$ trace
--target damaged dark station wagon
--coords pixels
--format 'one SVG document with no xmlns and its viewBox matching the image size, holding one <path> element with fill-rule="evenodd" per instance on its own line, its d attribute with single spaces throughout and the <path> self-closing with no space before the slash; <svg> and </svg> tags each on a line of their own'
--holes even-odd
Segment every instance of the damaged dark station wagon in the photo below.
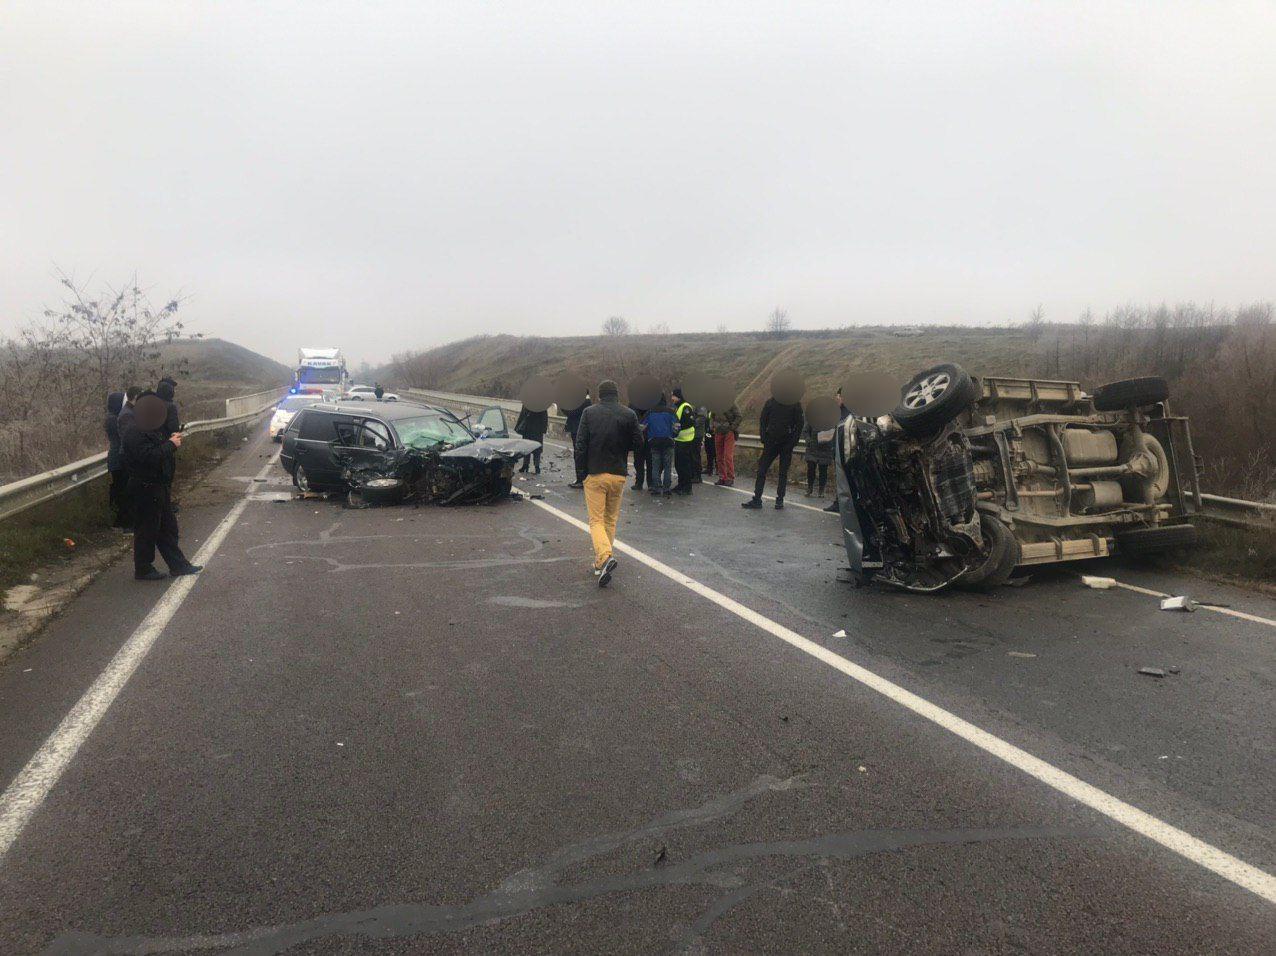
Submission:
<svg viewBox="0 0 1276 956">
<path fill-rule="evenodd" d="M 409 502 L 444 504 L 487 503 L 510 495 L 513 467 L 526 455 L 538 449 L 538 442 L 498 437 L 476 437 L 465 422 L 444 408 L 402 401 L 391 403 L 328 403 L 309 406 L 297 414 L 284 433 L 280 461 L 300 492 L 349 492 L 351 505 Z M 479 416 L 489 426 L 496 424 L 490 408 Z M 485 427 L 479 435 L 501 434 L 498 428 Z"/>
<path fill-rule="evenodd" d="M 970 376 L 957 365 L 943 364 L 920 373 L 904 386 L 894 412 L 874 419 L 848 417 L 836 431 L 837 482 L 844 542 L 852 570 L 860 584 L 872 579 L 913 591 L 934 591 L 950 585 L 993 586 L 1006 582 L 1017 567 L 1101 557 L 1117 552 L 1142 556 L 1193 545 L 1197 529 L 1187 521 L 1192 501 L 1199 511 L 1200 489 L 1187 418 L 1171 415 L 1166 382 L 1158 378 L 1131 379 L 1103 386 L 1090 396 L 1075 382 Z"/>
</svg>

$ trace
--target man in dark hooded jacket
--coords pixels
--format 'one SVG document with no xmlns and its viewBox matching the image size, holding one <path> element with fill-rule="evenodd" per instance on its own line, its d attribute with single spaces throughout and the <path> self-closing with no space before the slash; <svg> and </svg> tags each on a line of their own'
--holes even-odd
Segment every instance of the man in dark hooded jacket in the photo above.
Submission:
<svg viewBox="0 0 1276 956">
<path fill-rule="evenodd" d="M 195 574 L 203 569 L 189 561 L 179 547 L 179 529 L 171 503 L 171 489 L 175 468 L 175 452 L 182 442 L 182 432 L 165 434 L 167 411 L 166 403 L 155 393 L 146 391 L 136 401 L 134 419 L 121 433 L 122 462 L 129 478 L 128 491 L 135 510 L 134 563 L 136 580 L 160 580 L 167 577 L 154 567 L 154 555 L 157 547 L 173 576 Z"/>
<path fill-rule="evenodd" d="M 181 431 L 180 413 L 175 398 L 176 381 L 170 377 L 165 377 L 160 381 L 155 390 L 155 394 L 166 403 L 167 409 L 165 421 L 162 427 L 166 437 Z"/>
<path fill-rule="evenodd" d="M 525 457 L 520 472 L 525 473 L 529 471 L 529 463 L 534 459 L 535 467 L 535 474 L 541 474 L 541 467 L 544 438 L 548 428 L 548 410 L 533 411 L 524 406 L 520 411 L 514 429 L 516 433 L 526 440 L 541 443 L 541 447 Z"/>
<path fill-rule="evenodd" d="M 108 490 L 108 501 L 112 518 L 112 527 L 122 529 L 131 529 L 131 520 L 127 513 L 127 472 L 123 467 L 119 422 L 119 417 L 125 403 L 126 395 L 124 391 L 109 393 L 107 399 L 107 412 L 104 424 L 104 429 L 108 443 L 107 466 L 110 477 L 110 484 Z"/>
<path fill-rule="evenodd" d="M 747 509 L 758 509 L 762 507 L 762 499 L 767 469 L 778 459 L 777 485 L 775 506 L 777 510 L 783 509 L 792 453 L 803 432 L 805 418 L 800 402 L 789 404 L 781 403 L 773 397 L 766 401 L 760 415 L 760 435 L 763 445 L 757 468 L 754 497 L 741 505 Z"/>
</svg>

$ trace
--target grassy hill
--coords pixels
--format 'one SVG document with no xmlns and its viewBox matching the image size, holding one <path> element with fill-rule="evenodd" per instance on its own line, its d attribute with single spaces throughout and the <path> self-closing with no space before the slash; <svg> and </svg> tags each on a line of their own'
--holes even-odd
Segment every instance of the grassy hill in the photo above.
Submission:
<svg viewBox="0 0 1276 956">
<path fill-rule="evenodd" d="M 158 366 L 164 374 L 171 374 L 178 383 L 178 397 L 185 421 L 223 416 L 225 398 L 289 384 L 293 371 L 286 366 L 237 344 L 215 338 L 178 340 L 161 347 Z"/>
<path fill-rule="evenodd" d="M 754 414 L 768 395 L 772 373 L 789 365 L 798 369 L 808 378 L 808 394 L 830 394 L 849 374 L 859 371 L 885 372 L 903 382 L 921 369 L 941 361 L 955 361 L 976 373 L 1024 374 L 1039 365 L 1040 345 L 1027 330 L 949 327 L 905 337 L 885 328 L 864 328 L 825 333 L 794 333 L 780 340 L 758 334 L 732 333 L 545 338 L 502 335 L 473 338 L 404 358 L 382 373 L 398 386 L 432 387 L 503 397 L 515 397 L 522 382 L 534 374 L 552 375 L 572 371 L 592 383 L 611 376 L 622 385 L 639 373 L 648 372 L 673 385 L 693 370 L 723 376 L 737 388 L 742 411 Z"/>
<path fill-rule="evenodd" d="M 1207 489 L 1256 498 L 1276 495 L 1276 392 L 1276 327 L 1267 308 L 1257 322 L 1188 307 L 1124 310 L 1098 325 L 1045 325 L 1035 328 L 931 327 L 917 335 L 901 336 L 896 329 L 867 327 L 823 332 L 794 332 L 781 339 L 746 333 L 564 337 L 480 336 L 422 352 L 403 354 L 379 373 L 380 380 L 401 387 L 422 387 L 515 398 L 523 382 L 535 373 L 551 376 L 570 370 L 592 383 L 611 377 L 623 386 L 639 373 L 650 373 L 672 386 L 694 370 L 724 377 L 735 386 L 747 428 L 754 423 L 775 372 L 791 365 L 807 378 L 807 395 L 830 394 L 853 372 L 883 372 L 902 384 L 917 372 L 938 362 L 953 361 L 975 374 L 1025 376 L 1079 381 L 1090 390 L 1106 382 L 1143 375 L 1161 375 L 1169 381 L 1175 409 L 1192 417 L 1196 452 L 1203 458 Z"/>
</svg>

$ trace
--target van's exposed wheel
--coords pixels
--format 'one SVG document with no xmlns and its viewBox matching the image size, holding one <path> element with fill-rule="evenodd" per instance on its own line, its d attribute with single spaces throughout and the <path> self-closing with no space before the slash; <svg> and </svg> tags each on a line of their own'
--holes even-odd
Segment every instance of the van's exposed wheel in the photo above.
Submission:
<svg viewBox="0 0 1276 956">
<path fill-rule="evenodd" d="M 1115 537 L 1118 548 L 1121 552 L 1136 556 L 1159 554 L 1176 549 L 1193 547 L 1197 544 L 1198 536 L 1196 526 L 1189 524 L 1163 526 L 1134 529 L 1117 533 Z"/>
<path fill-rule="evenodd" d="M 1134 407 L 1142 407 L 1152 405 L 1166 400 L 1169 395 L 1168 384 L 1165 379 L 1158 377 L 1143 377 L 1109 383 L 1098 388 L 1094 396 L 1095 409 L 1102 411 L 1116 411 Z"/>
<path fill-rule="evenodd" d="M 292 475 L 292 480 L 294 485 L 299 491 L 306 492 L 312 491 L 308 477 L 302 465 L 299 463 L 295 465 Z"/>
<path fill-rule="evenodd" d="M 981 565 L 964 574 L 955 582 L 961 586 L 982 589 L 998 587 L 1007 581 L 1022 557 L 1021 546 L 1008 527 L 998 519 L 986 514 L 980 514 L 981 533 L 989 539 L 988 555 Z"/>
<path fill-rule="evenodd" d="M 977 391 L 970 377 L 961 367 L 954 364 L 942 364 L 926 370 L 913 377 L 902 389 L 900 401 L 892 415 L 903 430 L 911 435 L 920 437 L 934 434 L 956 418 L 974 402 L 977 396 Z"/>
</svg>

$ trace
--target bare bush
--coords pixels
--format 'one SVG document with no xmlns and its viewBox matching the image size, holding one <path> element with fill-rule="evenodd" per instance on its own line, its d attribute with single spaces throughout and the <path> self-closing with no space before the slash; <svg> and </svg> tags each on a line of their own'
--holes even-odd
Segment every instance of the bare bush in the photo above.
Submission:
<svg viewBox="0 0 1276 956">
<path fill-rule="evenodd" d="M 765 326 L 765 331 L 773 337 L 780 338 L 784 337 L 791 328 L 791 323 L 786 310 L 776 307 L 768 317 Z"/>
<path fill-rule="evenodd" d="M 630 324 L 627 319 L 621 316 L 610 316 L 603 323 L 602 330 L 604 335 L 613 336 L 624 336 L 630 334 Z"/>
<path fill-rule="evenodd" d="M 182 374 L 184 363 L 161 369 L 159 347 L 179 337 L 184 324 L 176 318 L 181 299 L 175 298 L 156 308 L 135 278 L 118 289 L 106 287 L 96 296 L 64 274 L 58 278 L 65 297 L 59 306 L 45 310 L 42 320 L 22 328 L 17 335 L 0 341 L 0 477 L 14 478 L 46 470 L 101 449 L 106 394 L 134 384 L 153 384 L 161 373 Z"/>
</svg>

